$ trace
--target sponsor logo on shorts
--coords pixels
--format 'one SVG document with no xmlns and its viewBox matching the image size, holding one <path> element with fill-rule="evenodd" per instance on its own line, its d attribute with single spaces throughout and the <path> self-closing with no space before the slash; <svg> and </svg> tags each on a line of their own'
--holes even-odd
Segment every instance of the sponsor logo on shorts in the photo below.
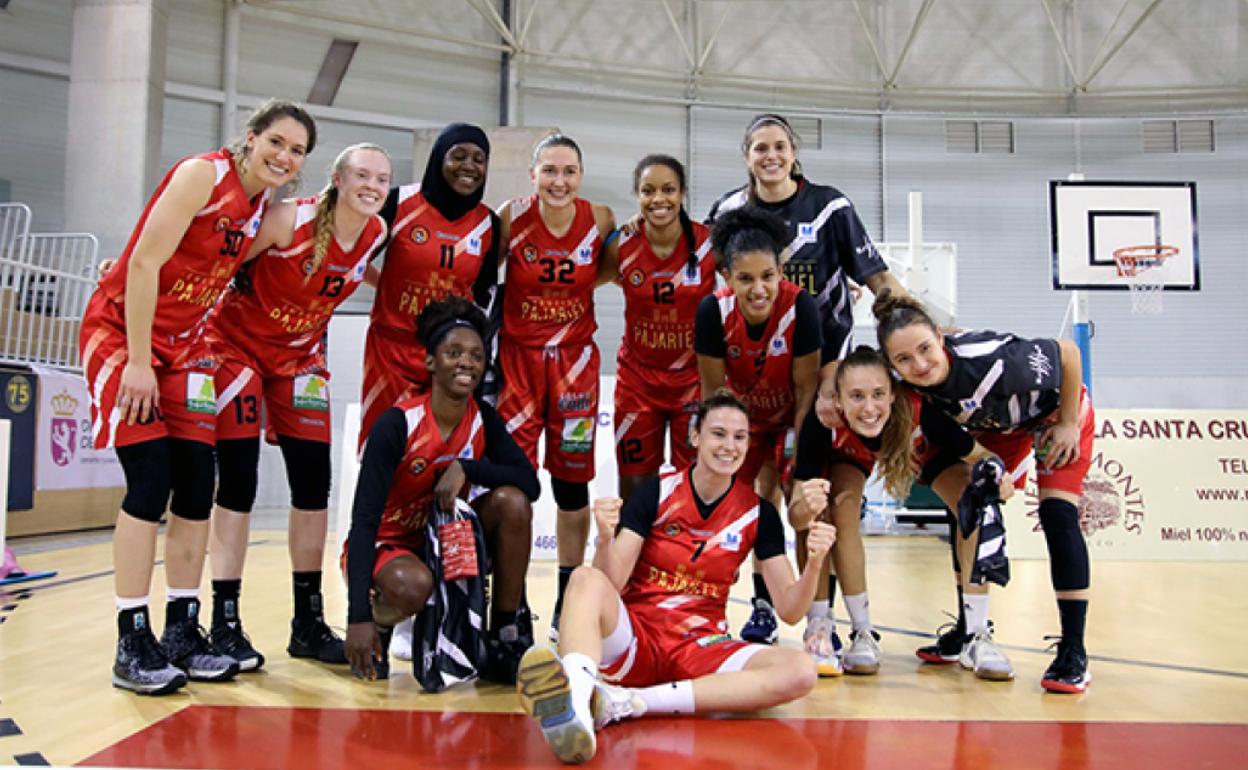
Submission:
<svg viewBox="0 0 1248 770">
<path fill-rule="evenodd" d="M 565 413 L 590 411 L 591 405 L 591 394 L 582 392 L 570 392 L 560 396 L 557 403 L 558 410 Z"/>
<path fill-rule="evenodd" d="M 413 227 L 410 234 L 410 237 L 413 242 L 417 244 L 425 244 L 429 239 L 430 235 L 428 229 L 423 226 L 418 224 Z"/>
<path fill-rule="evenodd" d="M 420 475 L 428 466 L 428 461 L 424 456 L 419 456 L 414 458 L 409 465 L 410 472 L 414 475 Z"/>
<path fill-rule="evenodd" d="M 572 453 L 589 453 L 592 449 L 596 420 L 591 416 L 585 417 L 565 418 L 561 434 L 561 443 L 560 447 L 562 451 Z"/>
<path fill-rule="evenodd" d="M 298 418 L 297 422 L 302 425 L 317 427 L 324 427 L 326 424 L 324 420 L 305 417 L 302 416 Z"/>
<path fill-rule="evenodd" d="M 698 639 L 696 643 L 699 647 L 706 648 L 718 644 L 732 641 L 732 637 L 728 634 L 721 633 L 704 636 Z"/>
<path fill-rule="evenodd" d="M 293 384 L 292 405 L 297 409 L 307 409 L 319 411 L 328 411 L 329 405 L 327 379 L 317 374 L 305 374 L 295 378 Z"/>
<path fill-rule="evenodd" d="M 188 372 L 187 377 L 187 384 L 186 407 L 188 411 L 216 415 L 216 395 L 213 375 L 201 372 Z"/>
</svg>

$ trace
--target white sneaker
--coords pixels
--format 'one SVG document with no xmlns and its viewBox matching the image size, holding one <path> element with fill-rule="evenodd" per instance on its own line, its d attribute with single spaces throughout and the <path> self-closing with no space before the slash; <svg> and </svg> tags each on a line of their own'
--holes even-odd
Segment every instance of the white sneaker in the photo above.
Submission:
<svg viewBox="0 0 1248 770">
<path fill-rule="evenodd" d="M 400 660 L 411 661 L 412 657 L 413 636 L 414 618 L 410 617 L 394 626 L 389 651 L 392 656 Z"/>
<path fill-rule="evenodd" d="M 844 671 L 849 674 L 864 675 L 876 674 L 879 669 L 882 653 L 878 640 L 878 634 L 868 627 L 851 633 L 851 643 L 849 647 L 844 653 L 842 658 Z"/>
<path fill-rule="evenodd" d="M 815 660 L 819 677 L 839 677 L 843 672 L 841 659 L 833 642 L 835 624 L 833 620 L 827 617 L 808 618 L 803 635 L 804 650 Z"/>
<path fill-rule="evenodd" d="M 593 716 L 595 729 L 599 730 L 611 723 L 643 716 L 647 710 L 646 705 L 634 690 L 617 686 L 598 680 L 595 685 L 591 701 L 591 709 Z"/>
<path fill-rule="evenodd" d="M 595 721 L 588 704 L 574 704 L 567 673 L 559 657 L 552 648 L 542 646 L 532 646 L 522 656 L 517 675 L 516 690 L 523 710 L 538 721 L 544 737 L 558 758 L 565 763 L 582 763 L 592 758 L 596 751 Z"/>
<path fill-rule="evenodd" d="M 986 628 L 977 632 L 963 647 L 959 657 L 961 666 L 974 672 L 978 678 L 996 681 L 1007 681 L 1013 679 L 1014 673 L 1009 660 L 996 644 L 991 629 Z"/>
</svg>

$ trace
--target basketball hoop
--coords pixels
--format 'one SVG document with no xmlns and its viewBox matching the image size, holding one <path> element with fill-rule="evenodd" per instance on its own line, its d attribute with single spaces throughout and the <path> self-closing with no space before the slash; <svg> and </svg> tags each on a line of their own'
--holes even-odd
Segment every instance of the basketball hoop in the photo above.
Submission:
<svg viewBox="0 0 1248 770">
<path fill-rule="evenodd" d="M 1122 247 L 1114 250 L 1113 255 L 1118 275 L 1126 280 L 1131 296 L 1131 313 L 1136 314 L 1160 314 L 1163 309 L 1163 298 L 1164 280 L 1159 268 L 1164 265 L 1166 260 L 1179 253 L 1178 247 L 1155 244 Z"/>
</svg>

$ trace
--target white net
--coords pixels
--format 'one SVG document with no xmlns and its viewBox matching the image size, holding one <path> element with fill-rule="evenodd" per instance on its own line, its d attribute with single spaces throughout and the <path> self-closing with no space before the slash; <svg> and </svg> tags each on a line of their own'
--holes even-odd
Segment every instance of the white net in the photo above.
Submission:
<svg viewBox="0 0 1248 770">
<path fill-rule="evenodd" d="M 1154 315 L 1163 313 L 1164 281 L 1164 271 L 1160 270 L 1167 258 L 1177 251 L 1165 246 L 1147 246 L 1118 249 L 1114 254 L 1118 274 L 1123 277 L 1128 286 L 1131 299 L 1131 313 L 1138 315 Z"/>
</svg>

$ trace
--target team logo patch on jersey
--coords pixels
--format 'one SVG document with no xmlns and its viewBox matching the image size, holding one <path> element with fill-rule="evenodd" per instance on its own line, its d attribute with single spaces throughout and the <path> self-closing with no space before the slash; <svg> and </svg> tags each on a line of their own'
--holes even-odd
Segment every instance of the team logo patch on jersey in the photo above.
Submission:
<svg viewBox="0 0 1248 770">
<path fill-rule="evenodd" d="M 775 337 L 771 342 L 769 348 L 769 354 L 778 356 L 786 354 L 788 351 L 788 347 L 785 338 L 781 337 Z"/>
<path fill-rule="evenodd" d="M 469 255 L 476 256 L 480 256 L 482 245 L 481 239 L 478 237 L 472 237 L 467 240 L 466 247 L 466 251 Z"/>
<path fill-rule="evenodd" d="M 634 269 L 629 274 L 627 279 L 629 284 L 634 287 L 639 287 L 643 284 L 645 277 L 644 272 L 639 269 Z"/>
<path fill-rule="evenodd" d="M 414 475 L 420 475 L 428 466 L 428 461 L 424 456 L 419 456 L 414 458 L 409 465 L 410 472 Z"/>
<path fill-rule="evenodd" d="M 538 251 L 535 246 L 528 244 L 522 248 L 522 255 L 527 262 L 532 263 L 536 261 L 538 257 Z"/>
<path fill-rule="evenodd" d="M 730 358 L 738 358 L 741 356 L 742 352 L 740 347 L 736 345 L 730 345 L 727 349 L 727 353 Z"/>
<path fill-rule="evenodd" d="M 306 409 L 320 411 L 328 411 L 329 405 L 328 382 L 325 378 L 317 374 L 305 374 L 294 378 L 293 382 L 292 405 L 297 409 Z"/>
<path fill-rule="evenodd" d="M 736 533 L 729 532 L 725 534 L 720 546 L 726 550 L 736 552 L 740 549 L 741 541 L 741 536 Z"/>
<path fill-rule="evenodd" d="M 805 245 L 818 242 L 818 233 L 813 222 L 798 223 L 797 230 L 797 236 L 790 245 L 791 253 L 797 251 Z"/>
<path fill-rule="evenodd" d="M 966 413 L 971 413 L 979 408 L 980 404 L 976 399 L 970 398 L 961 400 L 959 403 L 962 409 Z"/>
<path fill-rule="evenodd" d="M 593 251 L 591 247 L 579 247 L 575 256 L 575 263 L 579 265 L 588 265 L 592 264 L 593 258 Z"/>
<path fill-rule="evenodd" d="M 731 635 L 722 633 L 704 636 L 698 639 L 696 643 L 699 647 L 706 648 L 714 645 L 732 641 Z"/>
<path fill-rule="evenodd" d="M 574 453 L 587 453 L 591 451 L 594 437 L 595 417 L 586 417 L 566 418 L 562 427 L 560 449 L 565 452 Z"/>
<path fill-rule="evenodd" d="M 681 529 L 678 523 L 674 522 L 670 522 L 665 527 L 664 534 L 669 537 L 676 537 L 681 533 Z"/>
<path fill-rule="evenodd" d="M 301 264 L 301 271 L 306 276 L 310 276 L 315 270 L 315 255 L 311 255 L 305 258 Z"/>
<path fill-rule="evenodd" d="M 411 240 L 417 244 L 425 244 L 429 239 L 430 235 L 428 229 L 421 225 L 415 225 L 410 234 Z"/>
<path fill-rule="evenodd" d="M 227 216 L 220 216 L 214 224 L 213 229 L 214 232 L 220 232 L 229 229 L 231 222 L 230 218 Z"/>
<path fill-rule="evenodd" d="M 187 372 L 187 383 L 186 407 L 189 412 L 216 414 L 216 395 L 213 375 L 201 372 Z"/>
</svg>

